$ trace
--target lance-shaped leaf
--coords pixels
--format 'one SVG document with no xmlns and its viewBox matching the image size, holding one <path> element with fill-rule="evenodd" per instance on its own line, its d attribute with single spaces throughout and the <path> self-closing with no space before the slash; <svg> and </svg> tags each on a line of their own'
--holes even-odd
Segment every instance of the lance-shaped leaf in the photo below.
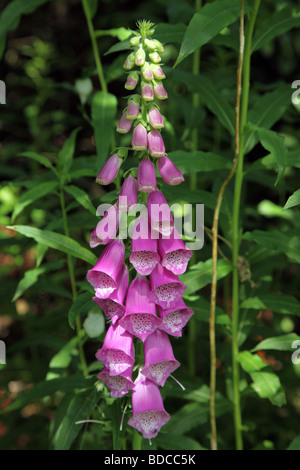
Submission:
<svg viewBox="0 0 300 470">
<path fill-rule="evenodd" d="M 78 128 L 72 132 L 70 136 L 65 142 L 63 146 L 58 155 L 57 167 L 60 174 L 61 182 L 63 183 L 66 177 L 69 173 L 72 165 L 74 154 L 77 134 L 80 129 Z"/>
<path fill-rule="evenodd" d="M 22 212 L 22 210 L 35 201 L 45 196 L 50 193 L 53 193 L 58 186 L 58 181 L 48 181 L 50 182 L 45 182 L 37 185 L 33 188 L 27 191 L 20 196 L 19 200 L 14 209 L 12 216 L 12 221 L 14 221 L 18 215 Z"/>
<path fill-rule="evenodd" d="M 64 190 L 74 197 L 78 203 L 88 210 L 94 215 L 95 215 L 96 211 L 87 193 L 81 189 L 73 185 L 69 185 L 64 187 Z"/>
<path fill-rule="evenodd" d="M 180 279 L 187 287 L 185 294 L 190 294 L 195 292 L 211 282 L 212 270 L 212 258 L 204 262 L 200 262 L 195 265 L 186 273 L 180 276 Z M 232 265 L 229 261 L 223 260 L 218 261 L 217 278 L 220 279 L 228 275 L 232 270 Z"/>
<path fill-rule="evenodd" d="M 298 341 L 300 340 L 300 336 L 299 336 L 295 333 L 291 333 L 289 334 L 283 335 L 275 337 L 268 338 L 263 340 L 257 345 L 253 349 L 252 351 L 265 350 L 272 350 L 289 351 L 293 352 L 292 345 L 294 341 Z"/>
<path fill-rule="evenodd" d="M 300 204 L 300 189 L 298 189 L 290 196 L 285 205 L 283 209 L 283 210 L 287 210 L 287 209 L 291 208 Z"/>
<path fill-rule="evenodd" d="M 57 173 L 51 162 L 46 156 L 38 154 L 38 153 L 30 151 L 26 151 L 28 152 L 23 152 L 20 154 L 18 155 L 21 156 L 26 157 L 36 161 L 42 165 L 50 169 L 56 174 L 58 174 Z"/>
<path fill-rule="evenodd" d="M 115 117 L 117 108 L 117 100 L 114 95 L 101 91 L 94 94 L 92 101 L 92 108 L 91 110 L 97 154 L 97 170 L 101 168 L 108 157 L 113 130 Z"/>
<path fill-rule="evenodd" d="M 259 371 L 250 373 L 253 382 L 251 386 L 261 398 L 268 398 L 272 404 L 280 407 L 286 403 L 285 394 L 283 390 L 279 379 L 277 375 L 272 372 Z"/>
<path fill-rule="evenodd" d="M 300 302 L 294 297 L 286 295 L 263 294 L 256 297 L 248 298 L 241 303 L 241 308 L 253 309 L 258 310 L 265 309 L 269 309 L 277 313 L 284 314 L 296 315 L 300 316 Z"/>
</svg>

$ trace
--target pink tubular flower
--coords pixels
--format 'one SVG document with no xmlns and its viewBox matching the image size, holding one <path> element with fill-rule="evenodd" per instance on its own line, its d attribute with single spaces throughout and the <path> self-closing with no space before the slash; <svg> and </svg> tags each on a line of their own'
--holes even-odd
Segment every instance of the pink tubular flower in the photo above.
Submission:
<svg viewBox="0 0 300 470">
<path fill-rule="evenodd" d="M 134 129 L 133 131 L 132 138 L 132 148 L 135 150 L 145 150 L 147 147 L 148 140 L 147 139 L 147 131 L 143 124 L 139 123 Z"/>
<path fill-rule="evenodd" d="M 98 350 L 96 354 L 96 358 L 103 363 L 109 372 L 109 375 L 114 376 L 121 374 L 134 364 L 134 357 L 133 336 L 118 323 L 111 325 L 107 332 L 101 349 Z"/>
<path fill-rule="evenodd" d="M 97 290 L 97 297 L 102 298 L 107 298 L 117 287 L 117 279 L 123 265 L 125 250 L 124 244 L 121 240 L 117 239 L 106 246 L 94 267 L 87 272 L 87 281 Z"/>
<path fill-rule="evenodd" d="M 148 134 L 148 142 L 150 155 L 154 157 L 161 157 L 165 155 L 165 146 L 161 134 L 158 130 L 154 129 L 155 130 L 151 130 Z"/>
<path fill-rule="evenodd" d="M 165 79 L 166 77 L 166 76 L 160 66 L 155 64 L 151 64 L 151 69 L 155 78 L 159 80 Z"/>
<path fill-rule="evenodd" d="M 160 100 L 164 100 L 168 98 L 168 95 L 164 87 L 161 83 L 157 83 L 154 87 L 154 92 L 156 97 Z"/>
<path fill-rule="evenodd" d="M 106 386 L 110 388 L 111 392 L 111 398 L 117 398 L 122 397 L 130 391 L 135 386 L 131 379 L 132 375 L 133 367 L 134 366 L 130 367 L 119 375 L 115 375 L 113 376 L 109 374 L 109 370 L 105 367 L 97 377 L 104 382 Z"/>
<path fill-rule="evenodd" d="M 161 261 L 162 266 L 173 272 L 174 274 L 178 275 L 182 274 L 186 271 L 187 265 L 192 255 L 192 253 L 185 245 L 175 227 L 172 233 L 169 238 L 165 238 L 161 237 L 158 241 L 158 247 L 162 262 Z"/>
<path fill-rule="evenodd" d="M 117 205 L 113 205 L 107 210 L 105 214 L 97 225 L 95 231 L 98 242 L 97 244 L 105 245 L 114 239 L 116 235 L 118 227 L 119 221 Z"/>
<path fill-rule="evenodd" d="M 132 264 L 138 273 L 145 276 L 149 275 L 153 270 L 158 262 L 160 262 L 160 258 L 157 252 L 157 239 L 152 239 L 148 225 L 148 219 L 147 215 L 141 215 L 135 222 L 133 231 L 132 242 L 132 252 L 129 260 Z M 146 226 L 146 233 L 143 233 Z"/>
<path fill-rule="evenodd" d="M 158 311 L 162 322 L 160 326 L 160 329 L 173 336 L 179 337 L 182 336 L 182 330 L 194 313 L 192 309 L 186 306 L 181 297 L 178 302 L 172 307 L 165 309 L 158 306 Z"/>
<path fill-rule="evenodd" d="M 138 190 L 146 193 L 154 191 L 156 188 L 156 175 L 154 165 L 147 157 L 140 162 L 138 169 L 137 178 L 137 182 Z"/>
<path fill-rule="evenodd" d="M 140 373 L 135 382 L 135 383 L 132 395 L 132 403 L 133 415 L 128 422 L 128 424 L 136 429 L 143 434 L 143 437 L 149 439 L 156 437 L 161 427 L 169 421 L 170 415 L 165 411 L 161 395 L 158 386 L 151 381 L 147 379 L 144 375 Z"/>
<path fill-rule="evenodd" d="M 154 99 L 154 94 L 152 85 L 148 83 L 143 82 L 142 85 L 142 96 L 145 101 L 153 101 Z"/>
<path fill-rule="evenodd" d="M 96 228 L 91 232 L 90 237 L 89 244 L 90 242 L 90 248 L 94 248 L 102 244 L 102 240 L 100 240 L 97 236 L 96 232 Z"/>
<path fill-rule="evenodd" d="M 138 82 L 139 77 L 137 72 L 131 72 L 128 76 L 127 80 L 125 84 L 125 89 L 130 90 L 136 89 L 135 88 Z"/>
<path fill-rule="evenodd" d="M 149 111 L 148 113 L 149 121 L 151 125 L 154 129 L 160 129 L 164 127 L 164 121 L 162 117 L 160 112 L 157 107 L 153 105 Z"/>
<path fill-rule="evenodd" d="M 109 158 L 104 165 L 102 169 L 98 175 L 96 179 L 96 182 L 102 185 L 107 185 L 111 183 L 115 178 L 117 174 L 122 163 L 122 157 L 121 159 L 117 153 L 116 153 Z"/>
<path fill-rule="evenodd" d="M 159 329 L 157 329 L 144 341 L 144 348 L 145 366 L 140 372 L 159 386 L 164 386 L 165 383 L 170 374 L 180 366 L 180 363 L 175 359 L 170 341 L 167 334 Z"/>
<path fill-rule="evenodd" d="M 125 112 L 122 116 L 117 125 L 117 129 L 116 127 L 117 132 L 122 133 L 120 134 L 125 134 L 129 132 L 132 126 L 132 120 L 127 119 L 127 112 Z"/>
<path fill-rule="evenodd" d="M 121 270 L 117 279 L 117 287 L 108 298 L 102 299 L 97 297 L 97 288 L 96 291 L 96 297 L 93 297 L 93 301 L 102 309 L 107 318 L 111 320 L 114 325 L 117 320 L 123 316 L 125 312 L 125 308 L 123 304 L 125 299 L 128 287 L 129 279 L 128 267 L 124 264 Z"/>
<path fill-rule="evenodd" d="M 150 285 L 146 278 L 137 274 L 136 278 L 132 282 L 128 290 L 126 305 L 126 311 L 124 316 L 119 323 L 128 331 L 143 341 L 160 325 L 161 320 L 157 317 L 155 304 L 148 298 L 150 291 Z"/>
<path fill-rule="evenodd" d="M 174 307 L 180 298 L 186 290 L 186 286 L 179 280 L 178 276 L 175 275 L 170 271 L 163 267 L 158 263 L 150 275 L 151 291 L 149 295 L 149 299 L 165 309 L 170 307 Z"/>
<path fill-rule="evenodd" d="M 170 185 L 177 185 L 184 181 L 184 177 L 182 173 L 181 172 L 168 157 L 164 156 L 158 159 L 157 165 L 159 170 L 160 175 L 165 182 Z"/>
<path fill-rule="evenodd" d="M 118 202 L 118 206 L 121 212 L 122 211 L 128 211 L 130 210 L 136 205 L 138 198 L 137 184 L 136 180 L 133 176 L 129 175 L 125 180 L 121 188 L 119 195 Z"/>
<path fill-rule="evenodd" d="M 174 220 L 171 211 L 167 202 L 164 196 L 161 191 L 155 190 L 148 195 L 147 204 L 148 213 L 151 226 L 152 230 L 160 233 L 165 236 L 169 236 L 172 232 L 174 228 Z"/>
<path fill-rule="evenodd" d="M 133 120 L 137 118 L 139 114 L 140 108 L 139 103 L 140 105 L 140 99 L 138 95 L 133 96 L 135 97 L 130 98 L 128 102 L 127 115 L 127 120 Z"/>
<path fill-rule="evenodd" d="M 152 70 L 149 63 L 147 62 L 146 61 L 141 70 L 142 72 L 142 74 L 145 80 L 152 80 L 154 77 Z"/>
</svg>

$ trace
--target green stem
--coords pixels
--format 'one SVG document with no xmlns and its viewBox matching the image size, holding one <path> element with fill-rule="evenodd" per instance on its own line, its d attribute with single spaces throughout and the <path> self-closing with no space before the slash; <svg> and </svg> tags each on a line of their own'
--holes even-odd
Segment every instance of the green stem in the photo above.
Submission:
<svg viewBox="0 0 300 470">
<path fill-rule="evenodd" d="M 240 202 L 243 179 L 243 167 L 244 153 L 245 133 L 247 118 L 249 97 L 250 79 L 251 48 L 254 26 L 258 10 L 260 4 L 260 0 L 255 0 L 252 14 L 246 31 L 244 57 L 243 72 L 243 79 L 240 128 L 241 132 L 237 167 L 235 181 L 232 229 L 232 242 L 233 248 L 232 252 L 233 268 L 233 283 L 232 300 L 233 304 L 232 313 L 232 358 L 233 380 L 234 419 L 236 447 L 238 451 L 243 449 L 242 424 L 240 401 L 239 378 L 239 369 L 238 356 L 239 352 L 238 339 L 239 315 L 239 280 L 238 263 L 240 240 L 239 220 L 240 216 Z"/>
<path fill-rule="evenodd" d="M 76 319 L 76 330 L 78 338 L 78 343 L 80 360 L 83 374 L 85 377 L 88 376 L 88 371 L 83 348 L 82 337 L 82 333 L 81 320 L 79 316 Z M 77 293 L 75 277 L 73 261 L 71 255 L 67 254 L 67 261 L 70 280 L 71 284 L 73 303 L 74 303 L 77 297 Z M 63 223 L 65 235 L 69 237 L 69 230 L 65 205 L 64 194 L 62 185 L 60 188 L 60 199 L 62 215 L 63 219 Z"/>
<path fill-rule="evenodd" d="M 82 0 L 82 4 L 86 19 L 91 40 L 93 51 L 95 61 L 98 75 L 101 87 L 103 92 L 106 93 L 108 92 L 106 82 L 104 76 L 102 65 L 98 49 L 96 36 L 91 17 L 91 15 L 88 2 L 87 0 Z"/>
<path fill-rule="evenodd" d="M 191 376 L 195 376 L 196 372 L 195 348 L 196 340 L 196 322 L 194 318 L 191 318 L 189 322 L 188 329 L 188 363 L 189 371 Z M 193 74 L 198 75 L 200 67 L 200 47 L 193 54 L 193 61 L 192 70 Z M 192 151 L 196 151 L 198 148 L 198 129 L 196 126 L 192 131 Z M 197 173 L 192 173 L 190 177 L 190 188 L 192 191 L 197 189 Z M 192 99 L 192 104 L 194 109 L 198 108 L 199 104 L 199 94 L 194 92 Z M 202 0 L 195 0 L 195 11 L 197 11 L 201 8 Z"/>
</svg>

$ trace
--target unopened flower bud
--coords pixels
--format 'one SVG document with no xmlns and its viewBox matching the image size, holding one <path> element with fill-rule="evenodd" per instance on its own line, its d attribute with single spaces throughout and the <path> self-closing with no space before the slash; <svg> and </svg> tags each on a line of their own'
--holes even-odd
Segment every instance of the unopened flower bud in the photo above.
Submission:
<svg viewBox="0 0 300 470">
<path fill-rule="evenodd" d="M 141 72 L 142 70 L 142 74 L 144 78 L 144 79 L 148 81 L 153 79 L 154 77 L 154 76 L 149 63 L 148 62 L 144 62 L 146 63 L 142 66 Z"/>
<path fill-rule="evenodd" d="M 164 122 L 160 112 L 157 107 L 153 105 L 150 109 L 148 113 L 149 122 L 154 129 L 160 129 L 164 127 Z"/>
<path fill-rule="evenodd" d="M 165 155 L 165 146 L 160 132 L 159 131 L 154 129 L 149 132 L 148 137 L 148 142 L 150 155 L 154 157 L 161 157 Z"/>
<path fill-rule="evenodd" d="M 135 36 L 131 38 L 130 41 L 130 45 L 133 46 L 138 46 L 139 44 L 139 43 L 141 36 Z"/>
<path fill-rule="evenodd" d="M 128 102 L 127 115 L 127 119 L 129 120 L 133 120 L 137 118 L 139 114 L 140 108 L 140 99 L 139 95 L 135 95 L 134 97 L 130 98 Z"/>
<path fill-rule="evenodd" d="M 126 59 L 123 66 L 125 70 L 130 70 L 134 67 L 135 63 L 135 54 L 134 52 L 130 54 L 129 54 Z"/>
<path fill-rule="evenodd" d="M 159 54 L 156 52 L 152 52 L 154 53 L 150 53 L 149 56 L 152 62 L 156 64 L 160 63 L 161 62 L 161 58 Z"/>
<path fill-rule="evenodd" d="M 132 120 L 128 120 L 127 117 L 127 113 L 125 112 L 122 116 L 117 125 L 116 131 L 122 134 L 125 134 L 129 132 L 132 126 Z"/>
<path fill-rule="evenodd" d="M 145 52 L 141 46 L 137 51 L 135 57 L 135 63 L 137 66 L 141 66 L 144 65 L 145 61 Z"/>
<path fill-rule="evenodd" d="M 103 185 L 107 185 L 111 183 L 115 178 L 117 174 L 122 163 L 122 159 L 118 154 L 114 154 L 107 160 L 102 169 L 98 175 L 96 179 L 96 182 Z"/>
<path fill-rule="evenodd" d="M 138 82 L 139 77 L 137 72 L 131 72 L 128 76 L 127 80 L 125 84 L 125 88 L 128 90 L 134 90 Z"/>
<path fill-rule="evenodd" d="M 143 124 L 139 123 L 134 129 L 133 131 L 132 140 L 132 148 L 135 150 L 145 150 L 147 147 L 147 131 Z"/>
<path fill-rule="evenodd" d="M 150 66 L 154 76 L 156 79 L 161 80 L 165 78 L 166 78 L 166 76 L 160 66 L 156 64 L 151 64 Z"/>
<path fill-rule="evenodd" d="M 154 94 L 152 85 L 149 83 L 142 82 L 142 86 L 141 84 L 142 90 L 142 96 L 145 101 L 153 101 L 154 99 Z"/>
<path fill-rule="evenodd" d="M 155 39 L 153 41 L 155 45 L 155 49 L 160 53 L 163 53 L 164 52 L 164 48 L 160 41 L 159 41 Z"/>
<path fill-rule="evenodd" d="M 156 45 L 154 41 L 147 38 L 145 40 L 145 44 L 148 50 L 152 52 L 154 52 L 156 49 Z"/>
<path fill-rule="evenodd" d="M 155 83 L 154 90 L 155 96 L 160 100 L 164 100 L 168 98 L 168 95 L 164 87 L 161 83 L 157 83 L 156 85 Z"/>
</svg>

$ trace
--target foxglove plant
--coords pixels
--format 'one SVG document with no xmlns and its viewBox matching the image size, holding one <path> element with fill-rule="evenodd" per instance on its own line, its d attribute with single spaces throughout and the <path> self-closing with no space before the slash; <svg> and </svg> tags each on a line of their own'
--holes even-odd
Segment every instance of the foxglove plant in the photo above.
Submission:
<svg viewBox="0 0 300 470">
<path fill-rule="evenodd" d="M 99 174 L 96 181 L 106 186 L 115 179 L 122 164 L 130 151 L 139 161 L 137 172 L 134 168 L 127 171 L 116 204 L 107 211 L 91 234 L 90 247 L 107 244 L 95 266 L 87 273 L 87 279 L 95 290 L 94 302 L 100 307 L 111 324 L 108 329 L 102 347 L 96 352 L 96 357 L 105 366 L 98 376 L 110 389 L 111 397 L 122 397 L 132 390 L 132 406 L 133 414 L 128 424 L 142 433 L 145 438 L 153 438 L 170 418 L 164 408 L 159 388 L 163 386 L 170 374 L 180 366 L 174 355 L 169 336 L 181 336 L 183 328 L 194 313 L 182 300 L 186 287 L 177 276 L 185 271 L 192 253 L 188 250 L 174 226 L 174 220 L 166 198 L 157 186 L 155 166 L 164 182 L 171 185 L 180 184 L 184 179 L 182 173 L 166 155 L 165 145 L 161 131 L 164 127 L 164 121 L 160 111 L 159 103 L 167 98 L 168 94 L 162 82 L 166 77 L 160 65 L 163 46 L 159 41 L 151 39 L 154 32 L 153 24 L 143 20 L 138 23 L 139 32 L 134 32 L 130 42 L 132 49 L 125 61 L 124 67 L 129 73 L 125 86 L 126 90 L 135 90 L 135 94 L 130 96 L 115 130 L 121 134 L 131 133 L 131 148 L 121 148 L 110 157 Z M 116 236 L 120 217 L 135 207 L 139 201 L 147 203 L 147 211 L 134 221 L 129 261 L 137 273 L 130 283 L 123 241 L 118 238 L 111 240 Z M 144 362 L 137 365 L 138 377 L 133 381 L 134 349 L 135 337 L 144 343 Z M 109 220 L 113 219 L 111 229 L 107 228 Z M 140 82 L 140 94 L 137 88 Z M 113 217 L 117 211 L 119 216 Z"/>
</svg>

